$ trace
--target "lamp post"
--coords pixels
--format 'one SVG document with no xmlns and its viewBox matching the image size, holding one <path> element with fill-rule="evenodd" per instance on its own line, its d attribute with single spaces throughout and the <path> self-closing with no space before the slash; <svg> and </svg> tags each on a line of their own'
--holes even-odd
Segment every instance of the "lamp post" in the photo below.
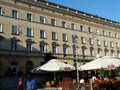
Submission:
<svg viewBox="0 0 120 90">
<path fill-rule="evenodd" d="M 78 68 L 78 64 L 77 51 L 77 47 L 78 49 L 77 45 L 75 45 L 76 51 L 76 72 L 77 70 L 76 74 L 77 78 L 76 76 L 77 80 L 77 88 L 79 88 L 79 73 Z"/>
<path fill-rule="evenodd" d="M 77 52 L 77 48 L 78 48 L 76 44 L 75 47 L 75 57 L 76 69 L 77 73 L 76 71 L 76 78 L 77 84 L 77 88 L 79 88 L 79 77 L 78 64 Z M 78 38 L 75 34 L 74 38 L 74 42 L 77 43 L 77 38 Z"/>
</svg>

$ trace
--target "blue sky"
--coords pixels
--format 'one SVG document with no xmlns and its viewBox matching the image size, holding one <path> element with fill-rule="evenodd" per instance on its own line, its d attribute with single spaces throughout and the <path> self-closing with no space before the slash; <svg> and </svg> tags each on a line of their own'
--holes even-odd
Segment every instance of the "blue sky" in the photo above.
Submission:
<svg viewBox="0 0 120 90">
<path fill-rule="evenodd" d="M 120 22 L 120 0 L 48 0 L 48 1 L 59 4 L 65 6 L 81 11 L 91 14 L 100 16 L 101 17 L 109 19 L 115 21 Z"/>
</svg>

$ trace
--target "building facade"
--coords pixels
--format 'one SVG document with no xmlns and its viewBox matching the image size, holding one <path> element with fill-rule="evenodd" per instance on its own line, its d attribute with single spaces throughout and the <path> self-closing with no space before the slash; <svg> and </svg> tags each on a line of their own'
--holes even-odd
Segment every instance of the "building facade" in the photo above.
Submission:
<svg viewBox="0 0 120 90">
<path fill-rule="evenodd" d="M 27 72 L 34 67 L 38 66 L 42 62 L 44 61 L 45 53 L 50 53 L 55 57 L 64 62 L 66 62 L 72 65 L 74 65 L 76 58 L 78 61 L 79 65 L 83 64 L 85 62 L 89 62 L 87 61 L 92 60 L 98 56 L 107 56 L 107 55 L 116 57 L 120 58 L 120 27 L 119 22 L 114 21 L 101 17 L 83 12 L 67 7 L 46 1 L 42 0 L 0 0 L 0 72 L 1 70 L 0 75 L 4 75 L 10 72 L 17 74 L 18 73 L 22 72 L 26 73 Z"/>
</svg>

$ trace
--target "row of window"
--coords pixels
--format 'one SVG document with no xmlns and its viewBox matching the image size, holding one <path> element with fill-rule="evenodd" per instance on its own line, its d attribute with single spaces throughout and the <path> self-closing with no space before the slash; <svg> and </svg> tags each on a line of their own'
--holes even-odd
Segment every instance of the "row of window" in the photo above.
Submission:
<svg viewBox="0 0 120 90">
<path fill-rule="evenodd" d="M 82 37 L 81 38 L 81 43 L 84 44 L 88 41 L 89 41 L 89 44 L 92 45 L 96 42 L 96 43 L 99 47 L 101 44 L 101 42 L 98 38 L 95 42 L 94 39 L 95 38 L 89 38 L 89 40 L 86 39 L 88 38 Z M 17 26 L 13 25 L 12 26 L 12 31 L 11 32 L 14 36 L 14 34 L 17 35 L 21 34 L 22 33 Z M 34 36 L 33 33 L 34 32 L 33 29 L 29 28 L 27 28 L 27 33 L 26 31 L 27 35 L 27 36 L 31 37 Z M 45 38 L 43 39 L 47 38 L 46 33 L 46 31 L 44 30 L 40 30 L 40 38 Z M 52 40 L 58 40 L 57 33 L 56 32 L 52 32 L 51 36 L 52 34 Z M 120 46 L 118 42 L 114 43 L 112 40 L 110 43 L 110 47 L 114 47 L 115 45 L 113 44 L 116 44 L 116 48 L 119 48 Z M 62 36 L 62 40 L 66 42 L 68 42 L 68 38 L 67 34 L 63 33 Z M 77 42 L 76 38 L 78 37 L 76 35 L 72 35 L 72 42 L 75 43 Z M 107 41 L 103 41 L 104 45 L 104 46 L 108 46 L 108 42 Z M 0 32 L 4 31 L 2 29 L 2 24 L 0 24 Z"/>
<path fill-rule="evenodd" d="M 18 47 L 18 42 L 12 41 L 11 42 L 11 49 L 12 51 L 16 51 Z M 31 43 L 27 43 L 26 46 L 26 51 L 28 52 L 32 52 L 33 50 L 33 44 Z M 47 52 L 47 46 L 43 44 L 40 44 L 40 52 L 43 53 Z M 52 45 L 52 52 L 53 54 L 57 54 L 58 52 L 58 47 L 56 45 Z M 68 47 L 63 46 L 63 54 L 66 55 L 68 54 Z M 86 48 L 82 47 L 81 51 L 82 49 L 82 55 L 85 56 L 87 55 L 86 51 L 87 52 Z M 90 55 L 93 56 L 94 56 L 94 48 L 90 48 Z M 73 55 L 76 55 L 77 51 L 76 47 L 73 46 Z M 97 52 L 100 56 L 102 51 L 101 49 L 97 49 Z M 112 50 L 111 51 L 112 56 L 116 53 L 114 52 L 116 51 Z M 108 50 L 103 51 L 105 52 L 105 56 L 106 54 L 107 56 Z M 117 51 L 117 54 L 120 54 L 120 52 Z"/>
<path fill-rule="evenodd" d="M 107 34 L 104 29 L 102 32 L 102 35 L 106 36 L 118 38 L 118 34 L 116 33 L 114 33 L 114 37 L 112 33 L 113 32 L 109 32 L 108 35 Z M 16 18 L 15 19 L 19 18 L 19 14 L 17 10 L 12 10 L 12 18 Z M 26 17 L 28 18 L 26 18 L 28 22 L 29 21 L 33 21 L 33 15 L 29 13 L 28 12 Z M 38 21 L 42 24 L 45 24 L 46 22 L 46 18 L 44 16 L 40 16 L 40 21 Z M 54 26 L 58 25 L 55 23 L 57 22 L 55 18 L 54 20 L 52 17 L 51 21 L 51 25 Z M 67 25 L 68 24 L 64 21 L 61 22 L 62 28 L 68 28 Z M 74 30 L 76 29 L 76 25 L 73 23 L 71 23 L 71 29 Z M 85 32 L 85 29 L 83 25 L 80 25 L 80 31 L 84 32 L 83 31 Z M 88 33 L 95 33 L 92 31 L 94 30 L 90 27 L 88 27 Z M 96 33 L 94 34 L 98 34 L 99 35 L 100 34 L 100 30 L 98 29 L 96 29 Z M 2 15 L 2 11 L 3 13 L 1 6 L 0 8 L 0 15 Z"/>
</svg>

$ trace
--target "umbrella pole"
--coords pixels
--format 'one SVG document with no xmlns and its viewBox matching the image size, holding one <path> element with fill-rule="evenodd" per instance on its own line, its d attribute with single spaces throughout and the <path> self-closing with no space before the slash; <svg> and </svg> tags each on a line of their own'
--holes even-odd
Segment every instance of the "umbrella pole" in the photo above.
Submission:
<svg viewBox="0 0 120 90">
<path fill-rule="evenodd" d="M 56 75 L 54 71 L 54 79 L 56 82 Z"/>
</svg>

